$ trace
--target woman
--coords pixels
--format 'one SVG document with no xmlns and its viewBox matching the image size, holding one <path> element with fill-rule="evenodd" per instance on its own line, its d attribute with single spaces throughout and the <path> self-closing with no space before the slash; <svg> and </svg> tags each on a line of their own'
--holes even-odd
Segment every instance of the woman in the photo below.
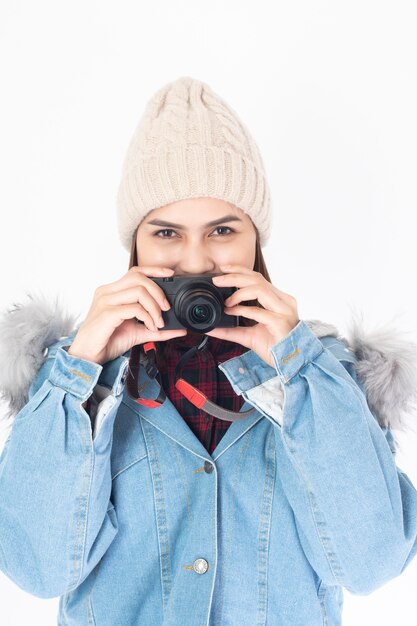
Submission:
<svg viewBox="0 0 417 626">
<path fill-rule="evenodd" d="M 127 151 L 118 199 L 118 222 L 121 241 L 131 254 L 128 272 L 119 280 L 96 288 L 88 315 L 78 328 L 58 310 L 49 315 L 44 302 L 9 312 L 0 329 L 3 346 L 2 391 L 15 413 L 13 427 L 0 458 L 0 569 L 21 588 L 39 597 L 60 597 L 59 625 L 149 625 L 282 624 L 286 626 L 340 625 L 344 590 L 367 595 L 401 573 L 417 552 L 417 492 L 408 477 L 395 466 L 395 446 L 390 427 L 415 392 L 414 345 L 380 336 L 379 347 L 356 332 L 351 346 L 330 323 L 299 319 L 296 299 L 271 283 L 261 253 L 272 229 L 269 192 L 259 151 L 249 133 L 229 106 L 205 84 L 185 76 L 159 90 L 149 103 Z M 232 288 L 223 313 L 236 317 L 237 324 L 200 332 L 196 326 L 164 330 L 163 323 L 173 303 L 165 302 L 164 278 L 195 278 L 204 274 L 217 289 Z M 393 374 L 390 368 L 401 350 L 402 358 Z M 9 359 L 19 351 L 20 363 Z M 391 391 L 399 381 L 401 393 Z M 29 349 L 34 358 L 23 360 Z"/>
</svg>

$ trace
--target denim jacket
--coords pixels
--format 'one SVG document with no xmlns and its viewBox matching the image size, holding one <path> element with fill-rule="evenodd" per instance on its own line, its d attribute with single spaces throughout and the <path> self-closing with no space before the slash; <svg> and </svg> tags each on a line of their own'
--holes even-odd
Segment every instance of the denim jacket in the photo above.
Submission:
<svg viewBox="0 0 417 626">
<path fill-rule="evenodd" d="M 30 306 L 6 313 L 0 326 L 0 362 L 8 357 L 10 368 L 2 368 L 0 387 L 14 410 L 12 427 L 0 457 L 0 570 L 23 590 L 41 598 L 59 597 L 58 626 L 231 626 L 240 625 L 335 626 L 342 624 L 343 589 L 366 596 L 403 572 L 417 553 L 417 492 L 407 475 L 395 465 L 394 417 L 383 412 L 406 406 L 416 389 L 415 364 L 398 360 L 393 344 L 406 355 L 411 346 L 399 338 L 354 336 L 349 344 L 330 323 L 303 319 L 271 349 L 274 368 L 250 350 L 219 365 L 234 389 L 245 401 L 240 411 L 253 407 L 256 411 L 231 424 L 211 456 L 168 399 L 158 409 L 140 405 L 128 396 L 125 384 L 129 352 L 102 365 L 69 355 L 67 351 L 77 331 L 62 314 L 45 315 L 45 304 L 34 301 Z M 81 405 L 93 393 L 98 394 L 98 412 L 93 422 Z M 139 383 L 148 382 L 148 398 L 157 393 L 157 381 L 148 379 L 143 367 Z M 387 390 L 396 375 L 403 392 Z M 389 367 L 397 357 L 399 370 Z"/>
</svg>

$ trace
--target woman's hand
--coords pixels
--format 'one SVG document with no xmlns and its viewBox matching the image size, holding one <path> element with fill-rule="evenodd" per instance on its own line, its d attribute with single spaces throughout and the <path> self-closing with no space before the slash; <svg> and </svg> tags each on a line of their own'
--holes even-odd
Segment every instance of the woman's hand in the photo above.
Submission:
<svg viewBox="0 0 417 626">
<path fill-rule="evenodd" d="M 151 341 L 163 341 L 186 335 L 186 329 L 163 330 L 164 323 L 161 310 L 167 310 L 172 306 L 166 299 L 164 291 L 150 277 L 165 277 L 172 276 L 173 269 L 156 266 L 143 267 L 133 266 L 119 280 L 97 287 L 94 293 L 91 306 L 86 318 L 79 327 L 67 354 L 89 360 L 101 365 L 119 356 L 134 346 Z"/>
<path fill-rule="evenodd" d="M 225 300 L 225 313 L 255 320 L 259 323 L 249 327 L 216 328 L 204 334 L 211 336 L 238 343 L 252 350 L 270 366 L 275 367 L 270 349 L 275 344 L 286 336 L 299 322 L 296 298 L 278 289 L 264 278 L 262 274 L 239 265 L 219 266 L 226 275 L 213 277 L 213 284 L 219 287 L 236 287 L 237 289 L 230 297 Z M 255 306 L 240 305 L 237 303 L 256 299 L 265 309 Z"/>
</svg>

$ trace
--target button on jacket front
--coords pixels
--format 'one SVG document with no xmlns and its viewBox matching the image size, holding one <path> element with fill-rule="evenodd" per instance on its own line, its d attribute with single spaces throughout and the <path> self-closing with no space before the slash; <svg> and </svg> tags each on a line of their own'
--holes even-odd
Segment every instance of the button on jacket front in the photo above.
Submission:
<svg viewBox="0 0 417 626">
<path fill-rule="evenodd" d="M 28 400 L 15 417 L 11 432 L 0 457 L 0 569 L 23 590 L 41 598 L 60 597 L 58 626 L 202 626 L 231 625 L 340 626 L 344 588 L 355 594 L 368 594 L 402 572 L 417 552 L 417 492 L 408 477 L 396 466 L 391 432 L 377 424 L 355 371 L 355 357 L 337 338 L 316 336 L 303 319 L 290 333 L 271 348 L 275 367 L 271 367 L 250 350 L 219 365 L 237 394 L 246 400 L 240 410 L 257 409 L 243 419 L 233 422 L 210 455 L 167 397 L 159 408 L 143 407 L 130 398 L 125 387 L 128 352 L 102 366 L 67 354 L 74 334 L 51 345 L 31 386 Z M 107 389 L 94 428 L 82 405 L 98 384 Z M 149 398 L 156 389 L 142 368 L 140 382 L 148 382 Z"/>
</svg>

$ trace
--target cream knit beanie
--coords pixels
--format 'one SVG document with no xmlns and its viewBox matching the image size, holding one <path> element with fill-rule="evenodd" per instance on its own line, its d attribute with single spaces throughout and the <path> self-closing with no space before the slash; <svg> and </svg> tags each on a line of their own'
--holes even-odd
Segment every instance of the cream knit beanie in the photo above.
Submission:
<svg viewBox="0 0 417 626">
<path fill-rule="evenodd" d="M 126 250 L 130 251 L 133 235 L 138 225 L 149 211 L 179 200 L 194 197 L 213 197 L 232 203 L 249 215 L 259 232 L 260 245 L 264 248 L 270 235 L 272 216 L 270 204 L 270 193 L 260 152 L 246 126 L 242 123 L 233 109 L 206 84 L 185 75 L 159 89 L 148 103 L 131 139 L 123 165 L 122 176 L 117 196 L 117 218 L 120 241 Z"/>
</svg>

